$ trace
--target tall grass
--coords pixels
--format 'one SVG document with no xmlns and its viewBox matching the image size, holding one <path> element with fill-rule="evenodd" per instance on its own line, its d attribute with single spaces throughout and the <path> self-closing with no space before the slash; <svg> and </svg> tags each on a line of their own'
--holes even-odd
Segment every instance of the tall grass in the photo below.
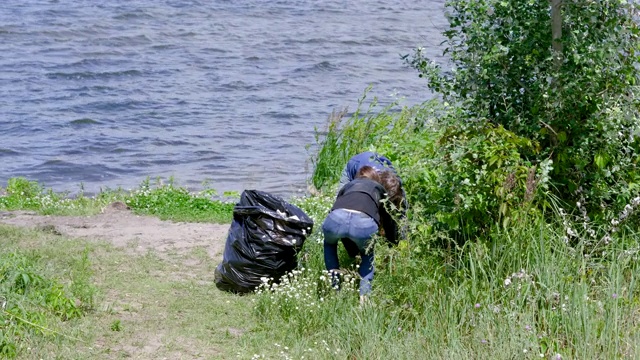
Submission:
<svg viewBox="0 0 640 360">
<path fill-rule="evenodd" d="M 311 158 L 314 168 L 311 178 L 312 185 L 318 190 L 322 190 L 337 183 L 343 169 L 350 158 L 361 152 L 371 150 L 376 151 L 393 144 L 390 140 L 401 141 L 409 129 L 416 126 L 416 120 L 422 121 L 423 117 L 415 115 L 434 105 L 398 109 L 397 102 L 379 109 L 377 98 L 374 97 L 368 105 L 365 104 L 370 87 L 359 100 L 357 109 L 349 118 L 345 119 L 348 113 L 347 109 L 332 112 L 323 131 L 316 130 L 315 140 L 318 147 L 318 153 Z M 366 105 L 367 109 L 363 110 Z"/>
<path fill-rule="evenodd" d="M 574 359 L 637 358 L 640 335 L 637 328 L 640 319 L 639 296 L 638 233 L 619 234 L 604 254 L 590 255 L 584 248 L 589 239 L 581 238 L 573 243 L 564 242 L 565 225 L 561 222 L 551 224 L 538 217 L 532 217 L 509 229 L 495 229 L 487 241 L 466 243 L 463 247 L 446 253 L 426 251 L 419 247 L 429 241 L 417 239 L 393 249 L 381 243 L 376 248 L 376 271 L 373 294 L 368 304 L 360 305 L 355 290 L 328 291 L 327 276 L 323 269 L 321 235 L 315 232 L 306 244 L 302 257 L 303 268 L 269 291 L 264 286 L 255 298 L 257 318 L 273 338 L 273 346 L 256 350 L 256 356 L 270 357 L 280 352 L 288 358 L 365 358 L 370 359 L 405 358 L 506 359 L 521 358 Z M 304 207 L 321 221 L 324 211 L 318 207 L 317 197 L 309 207 Z"/>
<path fill-rule="evenodd" d="M 638 256 L 640 236 L 633 228 L 595 223 L 579 216 L 568 216 L 559 208 L 545 207 L 532 211 L 525 206 L 507 228 L 500 222 L 487 229 L 482 238 L 468 238 L 466 242 L 451 242 L 433 226 L 434 219 L 425 215 L 422 199 L 428 199 L 430 190 L 450 185 L 436 182 L 434 174 L 444 171 L 435 161 L 439 147 L 437 130 L 430 126 L 441 109 L 432 103 L 408 109 L 385 108 L 375 115 L 370 109 L 365 116 L 355 115 L 345 122 L 332 121 L 321 139 L 312 183 L 323 192 L 298 202 L 320 225 L 330 208 L 333 197 L 331 191 L 349 157 L 358 152 L 371 149 L 381 152 L 392 160 L 403 180 L 411 205 L 408 216 L 411 233 L 395 248 L 382 243 L 376 245 L 374 290 L 368 302 L 361 306 L 353 291 L 327 291 L 327 280 L 322 257 L 322 233 L 318 225 L 300 253 L 302 267 L 280 284 L 267 283 L 259 291 L 254 301 L 259 326 L 270 334 L 273 344 L 254 344 L 254 358 L 373 359 L 445 358 L 464 359 L 600 359 L 640 357 L 639 344 L 640 301 Z M 341 253 L 348 274 L 355 274 L 354 265 Z"/>
</svg>

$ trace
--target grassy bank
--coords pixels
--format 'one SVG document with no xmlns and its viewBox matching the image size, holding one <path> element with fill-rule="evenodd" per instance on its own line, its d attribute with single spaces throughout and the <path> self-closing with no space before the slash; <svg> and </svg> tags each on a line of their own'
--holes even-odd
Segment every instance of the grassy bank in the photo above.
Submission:
<svg viewBox="0 0 640 360">
<path fill-rule="evenodd" d="M 39 230 L 26 230 L 0 225 L 0 234 L 3 250 L 29 258 L 30 267 L 36 267 L 35 276 L 56 279 L 62 285 L 70 282 L 70 288 L 77 288 L 77 277 L 89 280 L 82 289 L 91 289 L 91 302 L 81 303 L 84 311 L 76 317 L 60 317 L 50 312 L 38 317 L 37 327 L 12 315 L 3 314 L 4 357 L 15 355 L 22 359 L 83 359 L 94 358 L 109 359 L 134 358 L 230 358 L 236 355 L 240 335 L 254 327 L 249 315 L 249 298 L 238 298 L 218 291 L 212 286 L 214 263 L 207 254 L 197 249 L 187 254 L 162 257 L 153 251 L 141 256 L 131 255 L 126 249 L 116 248 L 107 243 L 73 239 Z M 33 295 L 22 298 L 13 297 L 11 301 L 19 308 L 32 305 Z M 77 293 L 69 292 L 75 303 Z M 77 262 L 85 268 L 78 268 Z"/>
<path fill-rule="evenodd" d="M 81 359 L 89 358 L 390 359 L 640 359 L 640 300 L 639 279 L 640 133 L 638 51 L 640 36 L 637 19 L 639 4 L 623 1 L 558 2 L 449 0 L 447 6 L 446 53 L 452 65 L 446 69 L 425 56 L 422 48 L 404 58 L 442 99 L 406 109 L 393 104 L 383 109 L 364 95 L 357 110 L 348 119 L 345 112 L 333 113 L 325 129 L 317 130 L 318 153 L 313 159 L 313 196 L 291 200 L 307 212 L 316 224 L 299 256 L 299 267 L 276 283 L 267 281 L 254 293 L 240 297 L 216 290 L 212 273 L 219 260 L 200 247 L 181 253 L 154 249 L 140 255 L 104 242 L 68 238 L 50 229 L 25 230 L 0 224 L 0 306 L 0 351 L 6 357 Z M 345 284 L 340 292 L 332 290 L 324 268 L 320 225 L 330 209 L 338 178 L 349 157 L 367 149 L 387 155 L 402 178 L 409 206 L 403 225 L 408 235 L 394 248 L 378 241 L 375 246 L 376 273 L 371 296 L 361 306 L 357 294 L 356 266 L 341 253 Z M 30 210 L 45 215 L 91 215 L 118 201 L 138 214 L 189 222 L 230 222 L 233 203 L 212 200 L 210 192 L 193 193 L 172 184 L 143 184 L 134 192 L 106 191 L 93 197 L 66 198 L 25 179 L 12 179 L 0 193 L 0 210 Z"/>
<path fill-rule="evenodd" d="M 0 335 L 0 353 L 3 357 L 36 358 L 118 358 L 131 356 L 138 352 L 136 346 L 122 346 L 122 339 L 133 336 L 139 345 L 167 342 L 168 349 L 146 353 L 192 353 L 180 338 L 191 338 L 194 333 L 201 333 L 200 339 L 209 343 L 208 335 L 218 327 L 210 328 L 206 317 L 191 327 L 180 326 L 186 318 L 200 318 L 202 309 L 220 308 L 220 303 L 229 300 L 207 301 L 213 288 L 199 285 L 212 278 L 214 264 L 203 260 L 209 255 L 195 248 L 188 257 L 190 261 L 204 266 L 189 266 L 183 255 L 160 259 L 157 252 L 138 257 L 108 243 L 65 238 L 54 226 L 42 226 L 28 230 L 0 224 L 0 241 L 3 251 L 0 255 L 0 299 L 2 307 Z M 226 223 L 230 221 L 233 202 L 212 200 L 212 190 L 192 193 L 171 183 L 165 184 L 145 182 L 134 191 L 110 190 L 91 197 L 80 195 L 73 198 L 44 189 L 39 183 L 14 177 L 0 193 L 0 211 L 27 210 L 44 215 L 92 216 L 100 213 L 111 204 L 120 204 L 140 215 L 153 215 L 165 220 Z M 159 317 L 168 306 L 173 310 Z M 174 328 L 181 328 L 189 333 L 175 332 Z M 217 311 L 211 312 L 211 318 L 219 315 Z M 194 339 L 188 343 L 195 344 L 201 340 Z M 229 324 L 237 324 L 236 320 L 228 320 Z M 226 338 L 231 336 L 222 328 Z"/>
<path fill-rule="evenodd" d="M 580 211 L 562 210 L 560 203 L 511 214 L 517 220 L 484 229 L 480 237 L 463 241 L 452 238 L 433 209 L 425 194 L 436 186 L 428 182 L 442 177 L 443 168 L 432 166 L 439 151 L 438 134 L 431 126 L 443 110 L 431 103 L 415 108 L 398 111 L 379 110 L 344 121 L 329 131 L 327 138 L 336 140 L 321 149 L 314 181 L 320 189 L 319 195 L 290 200 L 305 210 L 317 223 L 300 256 L 300 267 L 277 285 L 266 284 L 253 295 L 236 296 L 218 291 L 213 284 L 213 271 L 220 259 L 211 259 L 204 251 L 194 250 L 187 254 L 162 254 L 152 251 L 140 257 L 108 244 L 69 239 L 43 231 L 29 231 L 1 226 L 3 246 L 18 254 L 32 254 L 48 263 L 79 261 L 86 284 L 95 290 L 92 303 L 78 318 L 53 320 L 55 334 L 36 331 L 16 344 L 17 351 L 23 358 L 125 358 L 352 359 L 425 358 L 490 359 L 569 359 L 638 358 L 640 303 L 638 287 L 638 232 L 626 225 L 635 208 L 615 226 L 600 225 L 583 216 Z M 345 282 L 352 285 L 337 293 L 330 288 L 323 264 L 320 225 L 331 206 L 334 183 L 342 165 L 334 160 L 338 153 L 342 160 L 363 149 L 379 150 L 392 159 L 403 179 L 412 206 L 407 220 L 411 235 L 396 248 L 377 244 L 374 290 L 368 304 L 358 304 L 356 269 L 341 252 L 347 270 Z M 229 218 L 228 204 L 212 202 L 205 207 L 189 206 L 202 201 L 203 195 L 185 194 L 181 188 L 163 187 L 126 194 L 117 191 L 91 198 L 67 199 L 40 191 L 50 202 L 33 193 L 19 193 L 11 187 L 0 201 L 0 209 L 31 209 L 47 214 L 91 214 L 110 202 L 123 201 L 135 210 L 168 218 L 202 222 Z M 64 272 L 46 270 L 60 284 L 70 283 Z M 210 209 L 227 209 L 213 216 Z"/>
<path fill-rule="evenodd" d="M 269 321 L 289 324 L 283 334 L 294 358 L 301 357 L 309 335 L 327 342 L 334 353 L 324 353 L 323 358 L 340 358 L 337 348 L 348 358 L 454 358 L 458 359 L 567 358 L 592 359 L 638 357 L 639 318 L 638 264 L 637 199 L 630 201 L 609 223 L 587 216 L 588 199 L 577 191 L 572 204 L 558 198 L 549 175 L 551 162 L 533 166 L 520 157 L 535 144 L 500 128 L 482 123 L 465 123 L 468 114 L 458 108 L 434 102 L 392 112 L 385 108 L 343 121 L 331 121 L 316 162 L 313 183 L 330 194 L 337 175 L 350 156 L 365 150 L 374 150 L 389 156 L 403 179 L 410 207 L 406 226 L 412 231 L 396 249 L 378 245 L 376 255 L 377 271 L 371 305 L 361 308 L 352 295 L 351 302 L 328 306 L 333 310 L 281 309 L 282 300 L 273 300 L 271 311 L 264 311 Z M 320 246 L 306 246 L 309 271 L 297 282 L 303 284 L 323 278 Z M 321 222 L 325 214 L 314 205 L 314 216 Z M 290 285 L 293 292 L 313 286 Z M 323 198 L 328 207 L 331 199 Z"/>
</svg>

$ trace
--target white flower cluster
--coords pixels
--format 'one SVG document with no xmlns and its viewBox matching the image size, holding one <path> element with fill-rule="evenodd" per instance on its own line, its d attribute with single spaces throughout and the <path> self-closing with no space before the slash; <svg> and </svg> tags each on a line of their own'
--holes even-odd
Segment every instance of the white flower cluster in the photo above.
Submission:
<svg viewBox="0 0 640 360">
<path fill-rule="evenodd" d="M 314 359 L 318 358 L 317 352 L 328 352 L 331 357 L 334 358 L 339 356 L 342 354 L 342 350 L 339 348 L 332 349 L 326 340 L 321 340 L 321 342 L 314 342 L 313 345 L 315 349 L 310 347 L 302 349 L 301 352 L 304 354 L 310 354 L 308 355 L 301 355 L 300 358 L 301 360 L 308 359 Z M 275 350 L 278 352 L 279 357 L 285 360 L 294 358 L 289 354 L 290 349 L 288 346 L 284 346 L 278 343 L 274 343 Z M 271 358 L 264 354 L 254 354 L 251 359 L 254 360 Z"/>
<path fill-rule="evenodd" d="M 597 231 L 592 227 L 591 220 L 587 213 L 584 196 L 582 194 L 582 187 L 575 192 L 580 195 L 580 199 L 576 203 L 576 207 L 580 212 L 580 216 L 574 216 L 573 220 L 570 220 L 571 216 L 565 212 L 561 207 L 557 210 L 562 219 L 562 222 L 565 233 L 563 240 L 567 245 L 570 238 L 579 238 L 587 243 L 591 242 L 594 244 L 599 243 L 607 245 L 612 241 L 612 234 L 619 230 L 618 226 L 631 216 L 640 204 L 640 196 L 634 198 L 626 205 L 618 216 L 610 221 L 611 229 L 604 229 L 604 235 L 598 239 Z M 580 228 L 571 226 L 580 223 L 585 236 L 581 239 L 581 235 L 578 231 Z"/>
<path fill-rule="evenodd" d="M 290 271 L 277 282 L 272 278 L 261 277 L 262 283 L 256 290 L 256 292 L 268 309 L 283 311 L 287 313 L 297 312 L 304 316 L 310 315 L 314 311 L 320 311 L 322 305 L 326 300 L 323 296 L 319 295 L 318 288 L 331 289 L 331 275 L 328 271 L 324 270 L 319 274 L 315 271 L 309 269 L 301 268 L 302 269 Z M 357 291 L 355 284 L 357 278 L 349 273 L 340 273 L 338 276 L 340 277 L 341 291 Z"/>
<path fill-rule="evenodd" d="M 261 278 L 262 283 L 256 290 L 256 294 L 265 296 L 264 300 L 268 303 L 269 307 L 281 310 L 292 311 L 300 311 L 302 307 L 306 311 L 312 308 L 320 308 L 315 296 L 316 285 L 305 276 L 308 271 L 304 268 L 300 270 L 294 270 L 288 273 L 277 282 L 272 278 Z"/>
<path fill-rule="evenodd" d="M 611 220 L 612 228 L 602 237 L 601 241 L 605 244 L 609 244 L 612 240 L 611 235 L 619 230 L 618 226 L 628 218 L 633 213 L 640 203 L 640 196 L 632 199 L 629 204 L 626 204 L 622 211 L 618 216 L 618 217 Z"/>
<path fill-rule="evenodd" d="M 548 190 L 550 181 L 550 177 L 549 175 L 553 169 L 553 162 L 550 158 L 541 162 L 538 169 L 538 173 L 537 177 L 538 179 L 537 184 L 543 188 L 543 189 Z"/>
<path fill-rule="evenodd" d="M 513 283 L 517 281 L 518 282 L 517 289 L 520 290 L 523 282 L 530 282 L 533 284 L 534 282 L 531 275 L 527 274 L 527 272 L 523 269 L 522 268 L 519 272 L 515 273 L 513 273 L 505 278 L 504 283 L 504 287 L 508 287 Z"/>
<path fill-rule="evenodd" d="M 619 221 L 622 221 L 629 217 L 640 203 L 640 197 L 635 197 L 637 198 L 632 199 L 630 203 L 625 206 L 622 212 L 619 216 Z"/>
<path fill-rule="evenodd" d="M 563 208 L 559 208 L 558 212 L 561 216 L 563 224 L 563 228 L 565 229 L 566 234 L 563 238 L 564 241 L 567 245 L 569 242 L 569 238 L 570 238 L 578 236 L 577 232 L 572 228 L 567 215 Z"/>
</svg>

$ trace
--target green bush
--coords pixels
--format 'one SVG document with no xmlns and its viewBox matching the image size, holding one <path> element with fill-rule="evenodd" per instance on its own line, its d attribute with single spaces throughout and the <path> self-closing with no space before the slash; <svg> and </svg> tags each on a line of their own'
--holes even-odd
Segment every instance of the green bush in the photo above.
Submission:
<svg viewBox="0 0 640 360">
<path fill-rule="evenodd" d="M 479 236 L 497 223 L 507 226 L 518 213 L 528 208 L 540 189 L 544 189 L 546 176 L 549 170 L 548 164 L 544 163 L 540 168 L 523 159 L 521 153 L 533 153 L 537 151 L 537 144 L 525 138 L 520 137 L 503 128 L 484 121 L 479 121 L 462 126 L 457 124 L 447 126 L 443 123 L 437 145 L 437 155 L 425 162 L 423 171 L 429 171 L 431 176 L 422 178 L 417 177 L 418 173 L 410 173 L 407 182 L 413 186 L 421 187 L 424 191 L 417 194 L 413 190 L 411 201 L 420 205 L 420 216 L 424 218 L 430 214 L 436 220 L 435 224 L 446 225 L 440 229 L 449 231 L 454 230 L 468 236 Z"/>
<path fill-rule="evenodd" d="M 443 106 L 434 102 L 430 102 L 392 113 L 393 108 L 382 109 L 379 114 L 369 116 L 365 121 L 359 118 L 351 118 L 338 127 L 330 127 L 315 162 L 324 166 L 314 172 L 313 179 L 320 184 L 335 184 L 348 159 L 334 155 L 346 153 L 344 149 L 353 149 L 354 153 L 366 150 L 378 151 L 389 158 L 403 180 L 403 184 L 410 207 L 409 218 L 418 220 L 410 222 L 411 234 L 440 231 L 447 237 L 466 238 L 479 236 L 497 222 L 505 226 L 523 211 L 535 210 L 538 199 L 544 199 L 549 187 L 549 174 L 552 168 L 550 159 L 537 164 L 530 163 L 523 154 L 535 154 L 540 151 L 538 143 L 515 134 L 482 118 L 472 121 L 461 121 L 467 116 L 460 108 Z M 367 133 L 367 141 L 356 142 L 361 146 L 353 146 L 353 137 L 347 134 Z"/>
<path fill-rule="evenodd" d="M 554 192 L 562 200 L 574 204 L 579 190 L 584 199 L 583 203 L 592 217 L 610 219 L 638 194 L 639 125 L 637 91 L 640 78 L 637 70 L 640 33 L 636 16 L 639 5 L 635 2 L 612 0 L 562 2 L 561 23 L 562 37 L 552 41 L 551 3 L 542 1 L 496 0 L 451 0 L 446 3 L 450 27 L 444 32 L 447 47 L 445 51 L 451 62 L 451 69 L 447 71 L 423 56 L 420 48 L 409 61 L 427 80 L 430 88 L 443 96 L 444 100 L 462 107 L 467 115 L 459 120 L 464 122 L 480 119 L 540 145 L 539 151 L 521 153 L 522 161 L 538 166 L 547 159 L 553 160 L 553 170 L 550 174 Z"/>
</svg>

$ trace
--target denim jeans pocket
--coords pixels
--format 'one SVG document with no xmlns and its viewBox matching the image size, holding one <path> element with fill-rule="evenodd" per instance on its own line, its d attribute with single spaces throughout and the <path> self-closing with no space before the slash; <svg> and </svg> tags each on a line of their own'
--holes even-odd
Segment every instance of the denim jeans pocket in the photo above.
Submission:
<svg viewBox="0 0 640 360">
<path fill-rule="evenodd" d="M 374 220 L 370 217 L 363 214 L 363 216 L 358 216 L 353 218 L 350 224 L 349 229 L 349 237 L 357 244 L 361 251 L 365 252 L 364 251 L 369 244 L 372 237 L 378 230 L 378 226 Z"/>
<path fill-rule="evenodd" d="M 322 225 L 322 229 L 324 236 L 325 243 L 333 244 L 337 244 L 341 236 L 340 232 L 342 225 L 343 227 L 343 223 L 338 217 L 336 220 L 336 215 L 332 212 L 326 218 Z"/>
</svg>

